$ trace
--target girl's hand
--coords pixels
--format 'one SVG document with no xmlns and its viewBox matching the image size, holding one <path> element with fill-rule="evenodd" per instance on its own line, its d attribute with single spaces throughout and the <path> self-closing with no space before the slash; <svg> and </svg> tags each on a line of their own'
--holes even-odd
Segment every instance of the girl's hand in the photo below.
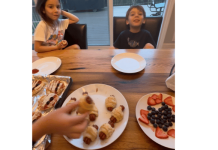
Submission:
<svg viewBox="0 0 218 150">
<path fill-rule="evenodd" d="M 57 46 L 59 50 L 65 48 L 68 44 L 66 40 L 61 40 L 63 41 L 59 42 Z"/>
<path fill-rule="evenodd" d="M 75 139 L 80 137 L 82 133 L 86 128 L 88 124 L 88 120 L 86 118 L 88 115 L 88 113 L 83 114 L 81 115 L 73 116 L 70 114 L 72 110 L 78 106 L 79 102 L 80 101 L 77 101 L 64 107 L 58 109 L 52 112 L 36 121 L 33 125 L 33 130 L 39 127 L 38 130 L 43 131 L 44 131 L 43 135 L 45 134 L 49 134 L 53 133 L 62 135 L 66 135 L 68 138 L 72 138 Z M 35 130 L 36 135 L 37 134 L 37 130 Z M 33 133 L 33 138 L 34 136 L 34 131 Z"/>
</svg>

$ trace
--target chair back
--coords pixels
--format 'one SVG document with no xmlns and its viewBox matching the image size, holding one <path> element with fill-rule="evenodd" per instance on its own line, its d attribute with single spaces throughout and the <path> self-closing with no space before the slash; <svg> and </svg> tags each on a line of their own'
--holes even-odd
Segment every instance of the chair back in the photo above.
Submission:
<svg viewBox="0 0 218 150">
<path fill-rule="evenodd" d="M 64 40 L 67 40 L 68 44 L 68 46 L 67 47 L 75 44 L 79 45 L 81 49 L 87 49 L 87 25 L 85 24 L 69 24 L 67 29 L 65 31 Z"/>
<path fill-rule="evenodd" d="M 142 28 L 148 30 L 151 34 L 156 44 L 157 44 L 158 39 L 159 35 L 160 28 L 161 28 L 162 21 L 162 17 L 146 17 L 146 20 L 145 25 L 142 26 Z M 120 33 L 125 30 L 128 29 L 128 25 L 127 27 L 125 17 L 114 17 L 113 20 L 113 34 L 114 42 L 115 42 Z"/>
</svg>

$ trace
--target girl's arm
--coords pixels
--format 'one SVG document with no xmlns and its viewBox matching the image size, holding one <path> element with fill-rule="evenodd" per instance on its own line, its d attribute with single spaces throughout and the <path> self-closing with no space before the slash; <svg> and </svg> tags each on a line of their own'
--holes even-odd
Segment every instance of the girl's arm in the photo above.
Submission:
<svg viewBox="0 0 218 150">
<path fill-rule="evenodd" d="M 66 17 L 69 18 L 69 24 L 76 23 L 79 21 L 79 18 L 72 14 L 68 12 L 61 10 L 61 15 Z"/>
<path fill-rule="evenodd" d="M 67 42 L 65 45 L 61 43 L 63 42 L 60 42 L 58 45 L 54 46 L 44 46 L 42 45 L 42 41 L 35 41 L 34 44 L 34 48 L 36 52 L 45 52 L 55 50 L 59 50 L 65 48 L 68 44 Z"/>
</svg>

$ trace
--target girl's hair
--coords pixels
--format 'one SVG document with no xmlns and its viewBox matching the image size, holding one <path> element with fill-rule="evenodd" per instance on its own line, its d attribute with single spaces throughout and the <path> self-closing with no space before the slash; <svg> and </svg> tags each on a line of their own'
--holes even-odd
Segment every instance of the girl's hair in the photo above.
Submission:
<svg viewBox="0 0 218 150">
<path fill-rule="evenodd" d="M 131 6 L 128 10 L 126 14 L 126 19 L 127 21 L 131 10 L 134 8 L 135 8 L 142 12 L 145 19 L 146 17 L 146 13 L 143 7 L 139 5 L 135 5 Z"/>
<path fill-rule="evenodd" d="M 49 25 L 53 23 L 53 21 L 48 17 L 47 17 L 45 13 L 42 12 L 45 11 L 45 5 L 47 1 L 48 0 L 37 0 L 36 9 L 37 12 L 45 22 L 49 24 Z M 60 2 L 60 0 L 59 0 L 59 4 Z"/>
</svg>

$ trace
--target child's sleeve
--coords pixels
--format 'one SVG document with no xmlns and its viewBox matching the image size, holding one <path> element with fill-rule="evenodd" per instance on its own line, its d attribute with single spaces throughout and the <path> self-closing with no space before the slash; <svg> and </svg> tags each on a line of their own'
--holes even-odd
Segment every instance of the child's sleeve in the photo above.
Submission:
<svg viewBox="0 0 218 150">
<path fill-rule="evenodd" d="M 151 32 L 147 32 L 147 37 L 148 37 L 146 42 L 147 43 L 145 44 L 150 43 L 156 48 L 156 45 L 153 38 L 150 33 Z"/>
<path fill-rule="evenodd" d="M 39 23 L 36 28 L 35 30 L 34 37 L 34 41 L 46 41 L 45 36 L 45 28 Z"/>
</svg>

